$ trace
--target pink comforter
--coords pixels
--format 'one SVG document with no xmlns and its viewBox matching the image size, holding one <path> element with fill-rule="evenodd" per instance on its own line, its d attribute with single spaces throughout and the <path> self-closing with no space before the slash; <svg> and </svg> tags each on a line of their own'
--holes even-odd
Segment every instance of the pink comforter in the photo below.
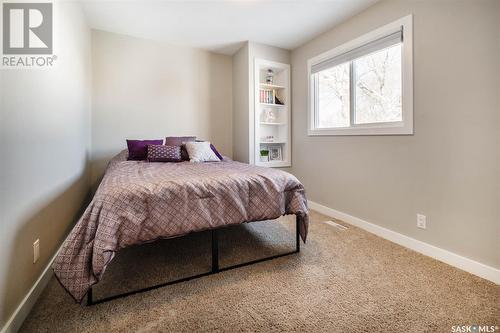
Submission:
<svg viewBox="0 0 500 333">
<path fill-rule="evenodd" d="M 123 151 L 110 162 L 103 179 L 92 201 L 66 240 L 53 265 L 56 276 L 65 289 L 80 303 L 89 288 L 100 280 L 105 270 L 117 251 L 128 246 L 150 242 L 162 238 L 172 238 L 194 232 L 253 221 L 273 219 L 285 214 L 296 214 L 301 216 L 300 232 L 302 239 L 306 239 L 308 227 L 308 213 L 307 202 L 303 185 L 291 174 L 275 169 L 259 167 L 227 160 L 220 162 L 198 163 L 183 162 L 179 163 L 151 163 L 143 161 L 126 161 L 127 152 Z"/>
</svg>

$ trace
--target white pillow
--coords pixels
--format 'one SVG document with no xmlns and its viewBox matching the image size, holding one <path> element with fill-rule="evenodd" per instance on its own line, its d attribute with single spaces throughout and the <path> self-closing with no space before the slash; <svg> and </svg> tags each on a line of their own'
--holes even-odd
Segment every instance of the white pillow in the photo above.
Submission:
<svg viewBox="0 0 500 333">
<path fill-rule="evenodd" d="M 185 145 L 187 151 L 191 162 L 205 162 L 220 161 L 220 160 L 210 147 L 210 142 L 186 142 Z"/>
</svg>

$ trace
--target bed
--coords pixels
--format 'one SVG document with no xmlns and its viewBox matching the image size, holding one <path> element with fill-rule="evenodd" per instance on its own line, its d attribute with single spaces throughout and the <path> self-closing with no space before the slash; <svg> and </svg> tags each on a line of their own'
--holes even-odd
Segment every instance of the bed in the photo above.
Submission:
<svg viewBox="0 0 500 333">
<path fill-rule="evenodd" d="M 87 294 L 89 304 L 96 304 L 92 299 L 92 286 L 102 278 L 107 266 L 119 250 L 129 246 L 148 243 L 159 239 L 179 237 L 194 232 L 212 230 L 212 271 L 202 275 L 219 272 L 216 229 L 247 222 L 272 220 L 286 214 L 296 214 L 296 252 L 300 250 L 299 235 L 305 243 L 308 230 L 308 210 L 304 187 L 293 175 L 280 170 L 253 166 L 233 161 L 227 158 L 220 162 L 194 163 L 187 162 L 173 163 L 155 163 L 143 161 L 127 161 L 127 149 L 111 160 L 93 199 L 65 241 L 53 264 L 54 273 L 60 283 L 77 302 L 81 303 Z"/>
</svg>

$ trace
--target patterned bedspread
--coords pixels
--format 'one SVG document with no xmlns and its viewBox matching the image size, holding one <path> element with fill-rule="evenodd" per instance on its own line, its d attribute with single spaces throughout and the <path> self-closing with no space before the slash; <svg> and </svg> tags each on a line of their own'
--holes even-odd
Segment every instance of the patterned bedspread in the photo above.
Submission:
<svg viewBox="0 0 500 333">
<path fill-rule="evenodd" d="M 128 246 L 150 242 L 162 238 L 172 238 L 194 232 L 247 222 L 274 219 L 285 214 L 296 214 L 301 216 L 300 232 L 302 239 L 306 239 L 308 227 L 308 210 L 304 187 L 293 175 L 276 169 L 258 167 L 228 160 L 220 162 L 196 163 L 185 162 L 177 163 L 151 163 L 143 161 L 126 161 L 127 151 L 123 151 L 110 162 L 103 179 L 92 201 L 65 241 L 53 264 L 53 269 L 58 280 L 77 302 L 81 302 L 90 287 L 99 281 L 116 252 Z"/>
</svg>

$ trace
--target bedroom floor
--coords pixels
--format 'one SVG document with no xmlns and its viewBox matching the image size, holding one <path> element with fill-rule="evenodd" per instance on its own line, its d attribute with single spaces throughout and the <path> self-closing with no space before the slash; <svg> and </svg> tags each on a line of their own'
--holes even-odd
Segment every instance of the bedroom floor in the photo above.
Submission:
<svg viewBox="0 0 500 333">
<path fill-rule="evenodd" d="M 82 307 L 74 302 L 53 278 L 21 328 L 21 332 L 126 332 L 258 331 L 267 332 L 290 331 L 370 332 L 396 332 L 407 331 L 451 332 L 453 325 L 500 325 L 500 288 L 492 283 L 392 243 L 352 226 L 345 231 L 322 222 L 332 219 L 312 211 L 309 239 L 299 254 L 285 257 L 136 295 L 91 307 Z M 94 293 L 94 298 L 210 270 L 210 236 L 208 232 L 177 239 L 127 249 L 117 256 Z M 294 247 L 294 217 L 283 217 L 276 223 L 262 222 L 237 227 L 224 231 L 220 238 L 220 266 L 237 263 L 280 252 Z"/>
</svg>

